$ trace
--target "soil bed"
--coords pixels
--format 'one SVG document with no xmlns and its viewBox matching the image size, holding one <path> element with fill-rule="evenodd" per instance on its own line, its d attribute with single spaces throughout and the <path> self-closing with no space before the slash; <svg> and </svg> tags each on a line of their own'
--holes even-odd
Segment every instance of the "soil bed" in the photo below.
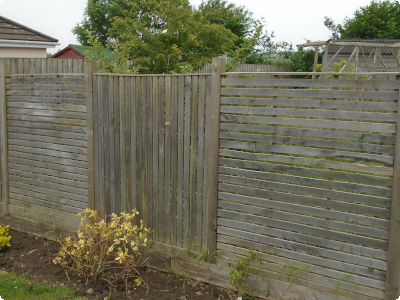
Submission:
<svg viewBox="0 0 400 300">
<path fill-rule="evenodd" d="M 55 285 L 68 285 L 74 290 L 76 290 L 76 296 L 82 296 L 88 299 L 103 299 L 110 295 L 110 287 L 108 283 L 102 280 L 97 282 L 89 281 L 86 285 L 86 279 L 70 274 L 68 279 L 63 268 L 53 264 L 52 259 L 58 252 L 60 245 L 56 242 L 10 229 L 11 241 L 11 247 L 7 247 L 0 252 L 0 269 L 9 272 L 14 272 L 19 275 L 26 274 L 29 278 L 38 283 L 46 282 Z M 139 270 L 144 281 L 148 284 L 148 288 L 145 286 L 135 287 L 130 294 L 131 298 L 136 300 L 145 299 L 161 299 L 170 300 L 187 299 L 214 299 L 225 300 L 229 299 L 227 291 L 215 286 L 204 283 L 191 280 L 172 274 L 165 273 L 143 267 Z M 117 286 L 117 291 L 111 288 L 111 300 L 124 299 L 129 299 L 126 294 L 125 285 Z"/>
</svg>

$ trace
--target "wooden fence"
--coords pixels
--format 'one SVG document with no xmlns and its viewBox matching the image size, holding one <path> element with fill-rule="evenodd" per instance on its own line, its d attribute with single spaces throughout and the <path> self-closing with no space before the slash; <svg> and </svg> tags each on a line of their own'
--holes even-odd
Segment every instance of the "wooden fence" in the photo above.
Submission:
<svg viewBox="0 0 400 300">
<path fill-rule="evenodd" d="M 85 75 L 13 75 L 1 64 L 0 75 L 1 132 L 2 209 L 5 213 L 71 228 L 78 226 L 74 213 L 87 206 L 98 209 L 106 214 L 137 208 L 147 227 L 153 230 L 152 243 L 166 250 L 183 251 L 208 258 L 208 262 L 180 256 L 164 260 L 170 269 L 198 279 L 229 287 L 229 264 L 256 251 L 262 262 L 250 261 L 259 272 L 248 277 L 247 284 L 259 296 L 270 299 L 396 299 L 399 295 L 400 242 L 398 238 L 400 223 L 399 167 L 400 162 L 398 120 L 399 80 L 311 79 L 281 78 L 283 73 L 241 75 L 224 72 L 224 60 L 214 59 L 212 74 L 174 75 L 122 75 L 97 73 L 94 65 L 87 62 Z"/>
<path fill-rule="evenodd" d="M 95 142 L 95 186 L 100 187 L 95 191 L 96 207 L 108 214 L 137 208 L 142 214 L 147 227 L 154 229 L 154 241 L 170 244 L 180 247 L 200 250 L 202 245 L 203 195 L 204 188 L 205 118 L 209 103 L 211 75 L 165 76 L 115 76 L 96 74 L 94 78 L 94 113 L 96 120 L 94 136 Z"/>
<path fill-rule="evenodd" d="M 0 58 L 0 63 L 4 63 L 10 65 L 10 74 L 41 74 L 50 73 L 54 74 L 58 73 L 65 74 L 82 74 L 85 72 L 84 67 L 84 59 L 61 59 L 45 58 L 41 59 L 35 58 Z"/>
</svg>

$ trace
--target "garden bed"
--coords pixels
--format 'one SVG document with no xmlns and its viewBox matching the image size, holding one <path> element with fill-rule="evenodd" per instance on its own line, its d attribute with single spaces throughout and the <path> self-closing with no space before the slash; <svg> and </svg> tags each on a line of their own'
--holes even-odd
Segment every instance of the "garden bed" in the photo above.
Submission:
<svg viewBox="0 0 400 300">
<path fill-rule="evenodd" d="M 61 266 L 55 265 L 52 261 L 53 257 L 58 253 L 59 247 L 58 243 L 47 239 L 34 236 L 14 230 L 10 230 L 11 240 L 11 247 L 7 247 L 0 252 L 0 270 L 11 272 L 18 274 L 25 274 L 34 281 L 38 283 L 45 282 L 55 286 L 69 285 L 74 290 L 76 290 L 76 296 L 83 296 L 89 299 L 104 299 L 110 295 L 110 287 L 108 283 L 101 280 L 96 283 L 90 280 L 87 283 L 85 278 L 80 278 L 71 274 L 67 277 L 64 270 Z M 131 298 L 136 300 L 145 299 L 175 299 L 217 299 L 224 300 L 229 299 L 228 291 L 209 284 L 189 279 L 173 274 L 166 273 L 143 267 L 139 270 L 144 281 L 148 286 L 143 285 L 138 287 L 132 287 L 130 294 Z M 115 289 L 111 289 L 111 299 L 129 299 L 126 294 L 125 285 L 122 284 Z"/>
</svg>

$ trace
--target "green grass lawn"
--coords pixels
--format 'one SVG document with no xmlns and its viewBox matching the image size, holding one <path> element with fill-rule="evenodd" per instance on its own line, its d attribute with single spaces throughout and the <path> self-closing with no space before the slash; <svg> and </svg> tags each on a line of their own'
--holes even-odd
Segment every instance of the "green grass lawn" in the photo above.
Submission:
<svg viewBox="0 0 400 300">
<path fill-rule="evenodd" d="M 5 300 L 43 300 L 76 299 L 84 300 L 85 298 L 79 297 L 75 297 L 75 292 L 66 286 L 60 286 L 52 287 L 47 284 L 38 284 L 31 281 L 23 276 L 19 276 L 13 273 L 8 273 L 0 271 L 0 297 Z"/>
</svg>

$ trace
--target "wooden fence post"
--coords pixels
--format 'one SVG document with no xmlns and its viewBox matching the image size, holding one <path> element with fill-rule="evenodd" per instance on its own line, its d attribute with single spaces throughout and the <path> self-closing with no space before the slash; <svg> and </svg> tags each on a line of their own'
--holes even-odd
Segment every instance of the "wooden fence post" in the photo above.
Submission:
<svg viewBox="0 0 400 300">
<path fill-rule="evenodd" d="M 397 114 L 397 124 L 396 137 L 394 161 L 393 174 L 392 197 L 390 219 L 389 239 L 387 263 L 386 284 L 386 300 L 390 300 L 397 299 L 400 295 L 400 183 L 400 113 Z M 400 108 L 400 95 L 399 93 L 398 108 L 398 112 Z M 396 79 L 399 83 L 400 76 L 396 74 Z M 398 93 L 399 89 L 397 89 Z"/>
<path fill-rule="evenodd" d="M 93 210 L 95 209 L 95 195 L 94 172 L 94 110 L 93 87 L 93 73 L 97 72 L 97 61 L 85 61 L 84 70 L 85 68 L 86 90 L 86 111 L 87 117 L 87 157 L 88 179 L 88 207 Z"/>
<path fill-rule="evenodd" d="M 211 113 L 206 116 L 206 121 L 208 125 L 205 132 L 206 138 L 206 164 L 209 164 L 206 167 L 205 177 L 208 182 L 208 188 L 205 201 L 206 217 L 204 225 L 206 226 L 205 234 L 206 250 L 208 250 L 208 261 L 213 262 L 214 260 L 214 255 L 212 255 L 216 249 L 217 239 L 217 221 L 218 187 L 219 146 L 220 116 L 221 90 L 221 73 L 225 72 L 226 64 L 225 58 L 213 58 L 212 63 L 211 105 Z"/>
<path fill-rule="evenodd" d="M 0 190 L 2 199 L 2 209 L 4 214 L 9 214 L 9 192 L 8 169 L 8 145 L 7 122 L 7 110 L 6 87 L 6 76 L 10 74 L 10 65 L 2 63 L 0 65 L 0 150 L 1 158 L 0 156 L 1 164 L 2 188 L 0 186 Z"/>
</svg>

